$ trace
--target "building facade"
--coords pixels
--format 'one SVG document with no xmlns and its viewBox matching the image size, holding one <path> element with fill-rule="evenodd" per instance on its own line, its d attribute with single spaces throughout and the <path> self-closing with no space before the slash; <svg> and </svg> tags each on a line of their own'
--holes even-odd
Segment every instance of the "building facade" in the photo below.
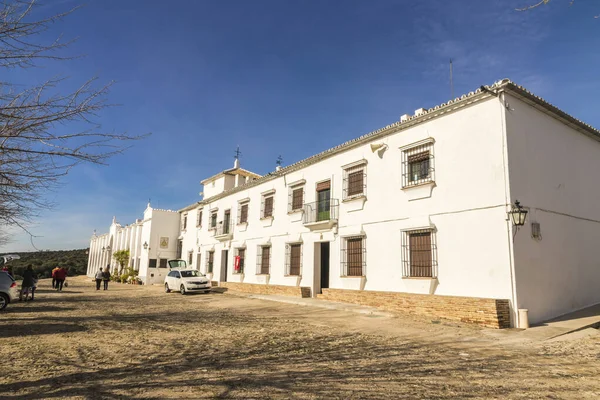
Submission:
<svg viewBox="0 0 600 400">
<path fill-rule="evenodd" d="M 260 177 L 238 166 L 202 181 L 205 198 L 179 211 L 178 246 L 191 267 L 199 269 L 221 285 L 256 291 L 258 287 L 289 287 L 306 289 L 302 292 L 369 304 L 369 299 L 389 299 L 398 294 L 393 301 L 418 310 L 428 307 L 462 320 L 519 327 L 518 309 L 529 309 L 529 322 L 537 322 L 600 302 L 600 245 L 600 191 L 595 172 L 600 165 L 600 132 L 565 113 L 512 82 L 504 80 L 430 109 L 418 109 L 413 116 L 403 115 L 400 121 L 294 164 Z M 515 227 L 507 215 L 518 199 L 528 212 L 527 224 Z M 494 301 L 490 316 L 477 307 L 487 300 Z"/>
</svg>

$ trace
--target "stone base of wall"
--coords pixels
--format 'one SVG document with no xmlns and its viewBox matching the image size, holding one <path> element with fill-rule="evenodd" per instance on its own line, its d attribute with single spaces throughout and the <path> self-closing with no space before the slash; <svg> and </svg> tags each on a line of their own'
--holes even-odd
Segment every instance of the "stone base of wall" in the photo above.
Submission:
<svg viewBox="0 0 600 400">
<path fill-rule="evenodd" d="M 479 325 L 492 328 L 510 328 L 510 308 L 508 300 L 432 295 L 389 292 L 330 289 L 324 289 L 317 297 L 326 300 L 344 302 L 376 307 L 389 311 L 402 312 L 416 315 L 446 319 Z"/>
<path fill-rule="evenodd" d="M 311 290 L 307 287 L 301 287 L 278 285 L 271 285 L 229 282 L 221 282 L 219 286 L 234 291 L 256 294 L 275 295 L 281 295 L 295 297 L 311 297 Z"/>
</svg>

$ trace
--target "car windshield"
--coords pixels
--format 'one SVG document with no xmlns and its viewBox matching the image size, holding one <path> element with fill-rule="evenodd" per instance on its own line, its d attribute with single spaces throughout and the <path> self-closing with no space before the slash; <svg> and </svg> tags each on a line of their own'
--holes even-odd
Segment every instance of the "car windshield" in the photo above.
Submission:
<svg viewBox="0 0 600 400">
<path fill-rule="evenodd" d="M 195 270 L 187 270 L 185 271 L 180 271 L 182 277 L 184 278 L 195 277 L 200 277 L 204 275 Z"/>
</svg>

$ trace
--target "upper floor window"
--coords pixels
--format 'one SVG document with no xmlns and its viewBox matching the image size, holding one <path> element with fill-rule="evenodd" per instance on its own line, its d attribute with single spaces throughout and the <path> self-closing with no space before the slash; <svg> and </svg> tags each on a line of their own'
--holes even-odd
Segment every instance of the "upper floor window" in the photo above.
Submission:
<svg viewBox="0 0 600 400">
<path fill-rule="evenodd" d="M 435 231 L 432 229 L 425 229 L 421 230 L 407 231 L 402 232 L 402 251 L 403 273 L 403 277 L 426 277 L 433 278 L 437 277 L 437 260 L 436 253 L 437 249 Z"/>
<path fill-rule="evenodd" d="M 215 211 L 211 211 L 210 218 L 209 228 L 211 229 L 215 229 L 217 225 L 217 210 L 213 210 Z"/>
<path fill-rule="evenodd" d="M 184 214 L 183 217 L 182 226 L 183 228 L 181 229 L 186 230 L 187 226 L 187 214 Z"/>
<path fill-rule="evenodd" d="M 433 141 L 428 141 L 428 142 L 409 147 L 402 151 L 402 176 L 403 178 L 402 187 L 408 187 L 434 181 L 434 166 L 433 145 Z"/>
<path fill-rule="evenodd" d="M 342 266 L 342 276 L 364 276 L 366 271 L 366 251 L 365 236 L 355 236 L 351 237 L 343 238 L 342 243 L 341 256 Z"/>
<path fill-rule="evenodd" d="M 273 217 L 274 203 L 274 194 L 272 191 L 271 193 L 263 195 L 261 204 L 262 206 L 261 214 L 261 218 L 266 218 Z"/>
<path fill-rule="evenodd" d="M 197 212 L 197 227 L 201 227 L 202 225 L 203 210 L 201 209 L 200 208 Z"/>
<path fill-rule="evenodd" d="M 290 188 L 289 197 L 288 208 L 290 212 L 301 210 L 303 209 L 304 201 L 304 185 L 298 185 Z"/>
<path fill-rule="evenodd" d="M 362 196 L 366 196 L 366 160 L 344 167 L 343 191 L 343 199 L 348 199 Z"/>
<path fill-rule="evenodd" d="M 248 221 L 248 216 L 249 202 L 247 201 L 239 204 L 238 216 L 238 223 L 240 224 L 247 223 Z"/>
</svg>

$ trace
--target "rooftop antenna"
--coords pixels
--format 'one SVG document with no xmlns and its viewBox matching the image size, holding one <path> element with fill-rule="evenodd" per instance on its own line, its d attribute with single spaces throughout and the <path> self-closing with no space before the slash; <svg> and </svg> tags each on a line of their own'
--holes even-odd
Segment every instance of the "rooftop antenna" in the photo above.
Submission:
<svg viewBox="0 0 600 400">
<path fill-rule="evenodd" d="M 279 155 L 276 161 L 276 164 L 279 166 L 281 166 L 283 161 L 283 159 L 281 155 Z"/>
<path fill-rule="evenodd" d="M 453 80 L 453 61 L 450 57 L 449 63 L 450 77 L 450 85 L 451 95 L 451 99 L 454 99 Z"/>
</svg>

